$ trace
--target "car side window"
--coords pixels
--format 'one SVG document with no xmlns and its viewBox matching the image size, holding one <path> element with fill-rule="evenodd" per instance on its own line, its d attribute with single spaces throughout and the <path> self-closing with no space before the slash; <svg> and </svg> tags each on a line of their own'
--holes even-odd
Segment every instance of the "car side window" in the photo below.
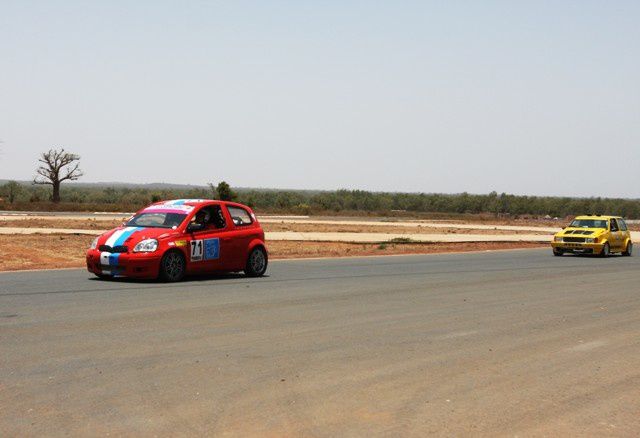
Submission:
<svg viewBox="0 0 640 438">
<path fill-rule="evenodd" d="M 231 217 L 233 221 L 236 226 L 244 226 L 249 225 L 253 223 L 251 216 L 245 209 L 237 207 L 228 206 L 228 210 Z"/>
<path fill-rule="evenodd" d="M 211 206 L 204 207 L 197 212 L 192 221 L 203 226 L 205 230 L 218 229 L 222 229 L 226 228 L 226 222 L 223 215 L 221 207 L 218 205 Z"/>
<path fill-rule="evenodd" d="M 626 223 L 623 219 L 619 219 L 618 222 L 619 227 L 621 231 L 627 231 L 628 229 Z"/>
<path fill-rule="evenodd" d="M 611 232 L 615 232 L 619 231 L 619 229 L 617 223 L 615 219 L 611 219 L 610 222 L 611 229 L 610 227 Z"/>
</svg>

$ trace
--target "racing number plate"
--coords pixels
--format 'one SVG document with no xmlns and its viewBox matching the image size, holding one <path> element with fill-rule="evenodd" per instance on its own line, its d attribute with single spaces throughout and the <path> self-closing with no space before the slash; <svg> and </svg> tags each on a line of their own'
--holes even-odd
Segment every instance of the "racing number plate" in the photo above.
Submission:
<svg viewBox="0 0 640 438">
<path fill-rule="evenodd" d="M 193 261 L 202 261 L 204 249 L 203 240 L 192 240 L 190 243 L 191 253 L 190 257 L 192 262 Z"/>
</svg>

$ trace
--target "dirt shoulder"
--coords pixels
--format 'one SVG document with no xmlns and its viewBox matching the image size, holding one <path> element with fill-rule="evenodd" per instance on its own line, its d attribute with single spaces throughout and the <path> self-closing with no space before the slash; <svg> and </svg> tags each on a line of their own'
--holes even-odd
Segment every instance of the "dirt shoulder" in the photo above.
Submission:
<svg viewBox="0 0 640 438">
<path fill-rule="evenodd" d="M 67 235 L 44 235 L 35 234 L 31 235 L 0 235 L 0 271 L 31 269 L 43 269 L 70 268 L 83 266 L 85 252 L 93 238 L 89 236 Z"/>
<path fill-rule="evenodd" d="M 438 243 L 409 243 L 361 244 L 326 242 L 307 242 L 303 243 L 292 241 L 273 241 L 268 244 L 271 259 L 360 256 L 407 254 L 423 254 L 523 248 L 537 248 L 546 246 L 541 244 L 521 242 Z M 84 267 L 86 250 L 92 240 L 92 236 L 64 235 L 46 235 L 34 234 L 32 235 L 0 235 L 0 271 L 38 269 L 75 268 Z"/>
<path fill-rule="evenodd" d="M 475 229 L 451 227 L 431 227 L 427 225 L 411 226 L 401 226 L 369 225 L 329 224 L 291 223 L 284 222 L 280 223 L 271 223 L 261 224 L 266 232 L 284 232 L 288 231 L 297 232 L 322 232 L 363 233 L 414 234 L 476 234 L 505 235 L 532 234 L 549 235 L 550 233 L 546 231 L 516 230 L 484 229 Z"/>
<path fill-rule="evenodd" d="M 546 247 L 547 245 L 529 242 L 474 242 L 452 243 L 396 243 L 364 244 L 333 242 L 304 242 L 304 246 L 297 242 L 275 241 L 268 243 L 271 258 L 276 259 L 328 257 L 368 256 L 414 254 L 425 254 L 478 251 Z"/>
</svg>

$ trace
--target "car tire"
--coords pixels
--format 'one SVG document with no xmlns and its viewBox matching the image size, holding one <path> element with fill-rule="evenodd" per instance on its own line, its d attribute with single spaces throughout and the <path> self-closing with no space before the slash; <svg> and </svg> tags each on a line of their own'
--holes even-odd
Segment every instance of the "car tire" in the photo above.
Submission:
<svg viewBox="0 0 640 438">
<path fill-rule="evenodd" d="M 95 274 L 100 280 L 104 280 L 106 281 L 110 280 L 114 278 L 112 275 L 100 274 Z"/>
<path fill-rule="evenodd" d="M 610 254 L 610 246 L 608 242 L 606 243 L 605 243 L 601 251 L 600 256 L 604 258 L 604 257 L 608 257 Z"/>
<path fill-rule="evenodd" d="M 244 271 L 245 274 L 250 277 L 260 277 L 264 275 L 267 269 L 268 263 L 268 256 L 266 251 L 262 246 L 258 246 L 253 248 L 248 257 Z"/>
<path fill-rule="evenodd" d="M 162 280 L 168 282 L 176 282 L 181 280 L 184 278 L 186 271 L 186 260 L 183 254 L 179 251 L 173 250 L 165 253 L 160 262 L 159 277 Z"/>
<path fill-rule="evenodd" d="M 556 256 L 562 256 L 564 253 L 564 251 L 555 249 L 553 249 L 553 255 Z"/>
<path fill-rule="evenodd" d="M 631 241 L 630 240 L 627 244 L 625 251 L 621 254 L 623 254 L 623 256 L 632 256 L 633 250 L 633 245 Z"/>
</svg>

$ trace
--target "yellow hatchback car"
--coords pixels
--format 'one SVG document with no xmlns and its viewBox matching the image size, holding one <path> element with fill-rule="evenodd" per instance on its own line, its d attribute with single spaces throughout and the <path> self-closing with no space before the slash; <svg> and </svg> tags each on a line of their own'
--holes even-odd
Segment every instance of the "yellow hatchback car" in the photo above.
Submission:
<svg viewBox="0 0 640 438">
<path fill-rule="evenodd" d="M 569 225 L 555 235 L 552 244 L 554 256 L 560 256 L 565 253 L 590 254 L 595 254 L 606 257 L 612 253 L 621 253 L 626 256 L 631 256 L 633 249 L 630 232 L 623 218 L 614 216 L 604 216 L 595 215 L 576 217 Z"/>
</svg>

